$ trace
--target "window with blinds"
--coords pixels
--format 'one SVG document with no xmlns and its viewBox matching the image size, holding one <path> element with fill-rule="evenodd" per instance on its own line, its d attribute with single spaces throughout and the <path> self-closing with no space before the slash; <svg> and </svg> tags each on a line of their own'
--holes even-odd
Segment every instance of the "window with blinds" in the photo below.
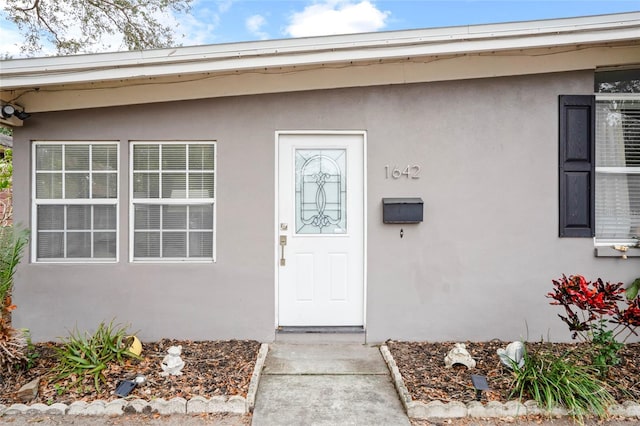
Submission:
<svg viewBox="0 0 640 426">
<path fill-rule="evenodd" d="M 33 215 L 35 234 L 34 257 L 36 261 L 65 261 L 110 260 L 117 260 L 118 206 L 118 143 L 48 142 L 35 142 L 33 146 Z"/>
<path fill-rule="evenodd" d="M 634 243 L 640 235 L 640 95 L 598 95 L 596 99 L 596 177 L 595 200 L 596 224 L 596 242 L 601 243 Z"/>
<path fill-rule="evenodd" d="M 131 144 L 132 244 L 132 260 L 149 260 L 170 261 L 199 260 L 212 261 L 214 257 L 215 166 L 216 159 L 214 142 L 135 142 Z"/>
</svg>

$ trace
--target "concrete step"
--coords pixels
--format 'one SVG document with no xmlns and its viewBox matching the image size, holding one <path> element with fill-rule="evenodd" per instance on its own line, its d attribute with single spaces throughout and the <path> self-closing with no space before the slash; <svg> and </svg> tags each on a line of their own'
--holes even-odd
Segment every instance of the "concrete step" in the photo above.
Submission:
<svg viewBox="0 0 640 426">
<path fill-rule="evenodd" d="M 278 343 L 271 345 L 262 374 L 302 375 L 388 375 L 389 371 L 377 347 L 368 346 L 359 344 L 307 344 Z"/>
</svg>

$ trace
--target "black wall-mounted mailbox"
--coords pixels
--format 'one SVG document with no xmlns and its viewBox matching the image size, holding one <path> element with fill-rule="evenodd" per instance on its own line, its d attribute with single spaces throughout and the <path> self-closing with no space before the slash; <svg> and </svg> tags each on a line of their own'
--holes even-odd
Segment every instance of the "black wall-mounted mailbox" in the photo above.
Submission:
<svg viewBox="0 0 640 426">
<path fill-rule="evenodd" d="M 398 224 L 419 223 L 423 221 L 423 200 L 420 198 L 383 198 L 383 223 Z"/>
</svg>

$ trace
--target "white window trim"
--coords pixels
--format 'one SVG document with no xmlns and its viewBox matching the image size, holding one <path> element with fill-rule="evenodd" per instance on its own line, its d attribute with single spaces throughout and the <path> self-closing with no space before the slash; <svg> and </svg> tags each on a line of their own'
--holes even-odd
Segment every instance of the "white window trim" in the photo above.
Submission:
<svg viewBox="0 0 640 426">
<path fill-rule="evenodd" d="M 217 142 L 214 140 L 188 140 L 184 141 L 180 140 L 163 141 L 157 140 L 131 140 L 129 143 L 129 169 L 128 173 L 129 181 L 129 263 L 162 264 L 186 264 L 210 264 L 216 262 L 217 244 L 217 214 L 218 152 Z M 134 198 L 133 183 L 134 164 L 133 149 L 135 145 L 144 145 L 144 144 L 167 145 L 204 144 L 211 144 L 214 148 L 214 175 L 213 198 L 199 199 L 158 198 L 150 201 L 144 200 L 141 201 Z M 212 258 L 201 259 L 195 258 L 159 258 L 139 259 L 134 257 L 134 243 L 135 225 L 134 220 L 135 208 L 135 204 L 165 205 L 168 204 L 185 205 L 190 203 L 195 204 L 207 204 L 212 203 L 213 207 L 213 237 Z"/>
<path fill-rule="evenodd" d="M 637 241 L 632 239 L 619 239 L 615 240 L 611 239 L 599 239 L 594 236 L 594 247 L 602 247 L 623 246 L 632 247 L 636 245 Z"/>
<path fill-rule="evenodd" d="M 593 242 L 595 247 L 628 246 L 634 246 L 639 242 L 634 239 L 606 239 L 593 236 Z M 636 93 L 595 93 L 595 102 L 601 101 L 630 100 L 640 100 L 640 94 Z M 594 165 L 595 173 L 612 174 L 640 174 L 640 167 L 599 167 L 597 163 Z M 593 190 L 597 191 L 597 187 Z M 598 219 L 596 218 L 596 224 Z"/>
<path fill-rule="evenodd" d="M 43 264 L 72 264 L 76 263 L 85 264 L 95 264 L 118 263 L 120 252 L 119 248 L 120 236 L 120 194 L 121 190 L 120 185 L 121 174 L 120 159 L 120 141 L 64 140 L 33 140 L 31 146 L 31 229 L 31 251 L 30 255 L 32 263 Z M 48 145 L 116 145 L 117 154 L 116 152 L 117 178 L 116 182 L 117 192 L 117 197 L 113 199 L 98 198 L 78 199 L 43 199 L 39 201 L 36 198 L 36 185 L 37 181 L 36 176 L 36 152 L 37 146 Z M 71 258 L 49 259 L 38 259 L 37 254 L 38 229 L 37 228 L 37 207 L 41 205 L 116 205 L 116 252 L 115 259 L 95 258 Z"/>
</svg>

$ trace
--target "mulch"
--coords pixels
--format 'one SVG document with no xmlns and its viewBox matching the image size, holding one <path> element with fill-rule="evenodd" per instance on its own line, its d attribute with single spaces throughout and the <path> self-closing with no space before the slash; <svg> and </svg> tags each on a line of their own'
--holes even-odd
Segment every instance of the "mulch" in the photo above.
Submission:
<svg viewBox="0 0 640 426">
<path fill-rule="evenodd" d="M 94 386 L 92 378 L 87 378 L 78 386 L 77 378 L 70 378 L 54 383 L 51 369 L 56 363 L 54 347 L 58 344 L 52 342 L 35 344 L 35 352 L 39 355 L 31 369 L 12 373 L 4 372 L 0 373 L 0 404 L 8 405 L 20 402 L 15 394 L 21 386 L 38 377 L 41 378 L 38 397 L 30 403 L 39 402 L 49 404 L 58 402 L 68 404 L 77 401 L 109 400 L 118 399 L 114 392 L 119 381 L 134 379 L 138 374 L 146 377 L 146 383 L 133 389 L 127 398 L 139 398 L 147 400 L 154 398 L 170 399 L 176 397 L 188 399 L 198 395 L 208 398 L 219 395 L 229 396 L 236 395 L 246 397 L 260 346 L 260 342 L 242 340 L 220 341 L 192 341 L 164 339 L 156 342 L 143 343 L 143 351 L 140 360 L 127 358 L 123 366 L 113 362 L 104 372 L 105 380 L 97 392 Z M 162 359 L 166 356 L 168 347 L 182 345 L 181 357 L 185 363 L 181 376 L 160 377 Z"/>
<path fill-rule="evenodd" d="M 445 403 L 454 401 L 467 402 L 475 400 L 476 392 L 471 381 L 471 374 L 485 375 L 491 391 L 483 392 L 481 401 L 496 401 L 504 403 L 512 399 L 517 399 L 517 395 L 510 395 L 513 372 L 501 363 L 496 352 L 498 348 L 505 348 L 509 342 L 495 340 L 487 342 L 465 342 L 467 350 L 477 363 L 474 369 L 470 370 L 459 364 L 447 369 L 444 363 L 444 358 L 453 347 L 455 342 L 430 343 L 426 342 L 404 342 L 391 340 L 386 343 L 399 369 L 407 389 L 415 401 L 429 402 L 437 400 Z M 610 391 L 619 403 L 630 400 L 640 402 L 640 343 L 626 344 L 620 352 L 621 364 L 610 368 L 608 375 L 608 381 L 611 386 Z M 573 344 L 526 343 L 527 351 L 541 350 L 542 346 L 558 355 L 576 349 L 577 345 Z"/>
<path fill-rule="evenodd" d="M 50 371 L 56 362 L 54 350 L 56 343 L 37 343 L 34 351 L 39 354 L 31 370 L 0 374 L 0 404 L 8 405 L 19 402 L 15 394 L 21 386 L 37 377 L 41 378 L 38 396 L 32 403 L 39 402 L 49 404 L 58 402 L 69 404 L 75 401 L 111 400 L 119 398 L 113 393 L 119 381 L 144 374 L 148 382 L 135 388 L 127 398 L 140 398 L 144 399 L 181 397 L 189 399 L 195 396 L 211 397 L 217 395 L 229 396 L 234 395 L 246 396 L 260 346 L 260 342 L 243 340 L 217 341 L 193 341 L 164 339 L 159 341 L 143 343 L 142 360 L 128 359 L 123 366 L 113 363 L 105 372 L 105 381 L 97 392 L 91 379 L 86 379 L 81 386 L 74 386 L 73 378 L 54 382 Z M 427 402 L 437 400 L 444 402 L 458 401 L 466 403 L 475 399 L 475 392 L 470 379 L 472 373 L 486 376 L 491 390 L 482 394 L 482 400 L 505 402 L 513 398 L 509 391 L 514 373 L 500 363 L 496 350 L 510 343 L 496 340 L 485 342 L 465 342 L 468 351 L 478 364 L 472 371 L 463 366 L 445 367 L 444 358 L 455 342 L 404 342 L 390 340 L 386 343 L 398 366 L 406 386 L 413 400 Z M 614 397 L 621 403 L 628 400 L 640 401 L 640 343 L 626 344 L 620 353 L 623 363 L 610 369 L 609 377 Z M 182 358 L 185 362 L 183 375 L 162 377 L 160 364 L 170 346 L 182 345 Z M 557 353 L 575 349 L 573 344 L 527 343 L 527 350 L 537 350 L 544 344 Z"/>
</svg>

